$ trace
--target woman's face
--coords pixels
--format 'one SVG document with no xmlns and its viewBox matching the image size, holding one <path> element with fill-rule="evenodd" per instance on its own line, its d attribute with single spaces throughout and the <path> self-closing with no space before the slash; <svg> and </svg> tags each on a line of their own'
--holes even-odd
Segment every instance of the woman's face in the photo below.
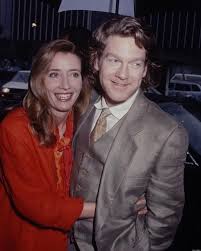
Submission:
<svg viewBox="0 0 201 251">
<path fill-rule="evenodd" d="M 44 79 L 44 83 L 49 103 L 52 113 L 57 117 L 63 117 L 71 110 L 79 95 L 82 87 L 81 65 L 81 61 L 79 57 L 71 53 L 67 53 L 57 52 L 52 61 L 48 71 Z"/>
</svg>

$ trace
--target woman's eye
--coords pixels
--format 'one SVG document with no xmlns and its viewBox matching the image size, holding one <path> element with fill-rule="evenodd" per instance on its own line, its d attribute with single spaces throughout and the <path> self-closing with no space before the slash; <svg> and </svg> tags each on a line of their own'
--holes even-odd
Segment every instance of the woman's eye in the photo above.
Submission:
<svg viewBox="0 0 201 251">
<path fill-rule="evenodd" d="M 57 78 L 59 75 L 59 73 L 57 72 L 50 72 L 49 75 L 50 78 Z"/>
<path fill-rule="evenodd" d="M 81 74 L 78 72 L 73 72 L 72 75 L 74 78 L 79 78 Z"/>
</svg>

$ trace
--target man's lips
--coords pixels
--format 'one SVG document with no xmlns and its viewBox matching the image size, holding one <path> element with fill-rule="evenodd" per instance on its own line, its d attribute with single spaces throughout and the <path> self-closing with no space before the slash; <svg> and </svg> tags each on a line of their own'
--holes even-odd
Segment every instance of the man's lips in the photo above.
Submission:
<svg viewBox="0 0 201 251">
<path fill-rule="evenodd" d="M 115 85 L 115 86 L 123 88 L 128 86 L 130 84 L 126 83 L 121 83 L 114 81 L 112 81 L 113 85 Z"/>
</svg>

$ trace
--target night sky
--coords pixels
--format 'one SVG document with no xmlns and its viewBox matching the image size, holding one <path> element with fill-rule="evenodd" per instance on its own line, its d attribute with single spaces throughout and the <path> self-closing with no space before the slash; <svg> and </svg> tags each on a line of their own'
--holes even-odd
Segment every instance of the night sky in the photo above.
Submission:
<svg viewBox="0 0 201 251">
<path fill-rule="evenodd" d="M 201 0 L 135 0 L 136 2 L 136 10 L 138 15 L 142 15 L 152 11 L 165 10 L 169 9 L 171 10 L 175 9 L 179 10 L 200 9 L 201 9 Z M 59 7 L 61 0 L 39 0 L 42 1 L 47 2 L 51 4 L 51 5 L 55 7 Z"/>
<path fill-rule="evenodd" d="M 142 15 L 155 11 L 162 10 L 190 10 L 197 9 L 195 10 L 201 9 L 201 0 L 136 0 L 136 7 L 137 15 L 141 16 Z"/>
</svg>

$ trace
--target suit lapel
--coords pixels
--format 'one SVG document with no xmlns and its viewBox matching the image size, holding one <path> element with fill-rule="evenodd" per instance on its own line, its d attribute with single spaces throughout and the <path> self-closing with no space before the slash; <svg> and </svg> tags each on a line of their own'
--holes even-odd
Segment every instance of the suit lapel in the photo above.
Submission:
<svg viewBox="0 0 201 251">
<path fill-rule="evenodd" d="M 93 113 L 94 107 L 94 103 L 99 102 L 97 101 L 101 98 L 99 96 L 98 98 L 95 102 L 90 104 L 87 110 L 81 117 L 78 123 L 77 128 L 74 135 L 72 144 L 73 148 L 74 149 L 76 142 L 76 138 L 80 130 L 83 125 L 87 120 L 91 113 L 92 111 Z"/>
<path fill-rule="evenodd" d="M 126 174 L 131 162 L 135 155 L 135 152 L 137 148 L 135 142 L 135 136 L 143 130 L 143 118 L 148 107 L 148 104 L 143 94 L 140 92 L 136 98 L 134 103 L 127 114 L 125 116 L 124 120 L 114 141 L 109 154 L 106 162 L 101 180 L 97 204 L 97 219 L 98 225 L 96 230 L 100 229 L 108 212 L 108 209 L 112 202 Z"/>
</svg>

